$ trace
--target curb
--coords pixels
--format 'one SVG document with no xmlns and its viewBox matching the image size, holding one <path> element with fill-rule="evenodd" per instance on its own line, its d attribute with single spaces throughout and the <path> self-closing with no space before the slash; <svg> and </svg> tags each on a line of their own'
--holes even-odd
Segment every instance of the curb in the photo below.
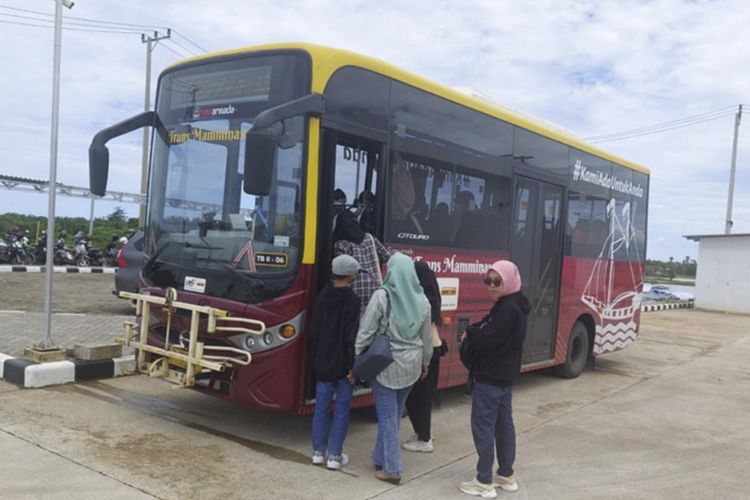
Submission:
<svg viewBox="0 0 750 500">
<path fill-rule="evenodd" d="M 40 363 L 24 358 L 17 358 L 0 353 L 0 378 L 10 383 L 29 388 L 35 388 L 96 379 L 111 378 L 125 375 L 135 371 L 135 356 L 131 355 L 92 361 L 84 360 L 60 361 L 45 363 Z"/>
<path fill-rule="evenodd" d="M 688 302 L 670 303 L 661 304 L 641 305 L 641 312 L 646 312 L 666 310 L 673 309 L 694 308 L 694 304 L 693 300 Z"/>
<path fill-rule="evenodd" d="M 98 274 L 116 274 L 118 268 L 102 267 L 93 267 L 83 268 L 67 266 L 53 266 L 53 272 L 58 273 Z M 30 266 L 8 265 L 0 265 L 0 273 L 7 272 L 46 272 L 46 266 Z"/>
</svg>

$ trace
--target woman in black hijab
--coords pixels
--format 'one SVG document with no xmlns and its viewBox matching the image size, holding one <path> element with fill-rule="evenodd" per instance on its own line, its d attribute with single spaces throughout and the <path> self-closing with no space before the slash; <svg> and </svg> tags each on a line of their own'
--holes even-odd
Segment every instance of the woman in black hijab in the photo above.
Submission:
<svg viewBox="0 0 750 500">
<path fill-rule="evenodd" d="M 357 222 L 354 215 L 349 210 L 344 210 L 337 215 L 334 222 L 333 241 L 337 242 L 341 240 L 346 240 L 356 244 L 361 244 L 365 237 L 365 231 Z"/>
<path fill-rule="evenodd" d="M 433 354 L 429 365 L 427 377 L 418 381 L 413 387 L 406 401 L 407 412 L 415 432 L 415 436 L 401 445 L 405 450 L 416 452 L 432 452 L 434 447 L 431 436 L 431 413 L 433 396 L 437 388 L 440 358 L 448 350 L 438 333 L 438 327 L 442 326 L 440 289 L 435 274 L 426 263 L 419 261 L 415 263 L 415 268 L 418 278 L 431 307 L 432 333 Z"/>
</svg>

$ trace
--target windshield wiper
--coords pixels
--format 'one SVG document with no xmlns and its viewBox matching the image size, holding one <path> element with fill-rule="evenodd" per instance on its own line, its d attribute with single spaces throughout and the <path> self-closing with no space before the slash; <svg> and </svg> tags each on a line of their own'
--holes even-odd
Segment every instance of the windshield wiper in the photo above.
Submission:
<svg viewBox="0 0 750 500">
<path fill-rule="evenodd" d="M 171 246 L 176 245 L 180 246 L 184 248 L 193 248 L 211 250 L 215 250 L 222 249 L 222 247 L 212 246 L 207 244 L 205 245 L 196 245 L 191 243 L 187 241 L 183 242 L 172 240 L 166 242 L 158 249 L 155 252 L 146 262 L 143 267 L 144 270 L 148 269 L 156 260 L 159 255 L 167 248 Z"/>
<path fill-rule="evenodd" d="M 266 292 L 266 284 L 263 279 L 251 276 L 229 265 L 226 260 L 213 258 L 209 253 L 207 256 L 199 258 L 207 263 L 211 263 L 216 264 L 234 276 L 241 279 L 241 281 L 249 284 L 249 292 L 252 299 L 257 300 L 263 297 Z M 160 254 L 169 246 L 177 245 L 186 248 L 192 248 L 208 250 L 216 250 L 224 248 L 208 245 L 198 245 L 187 242 L 183 242 L 170 240 L 160 247 L 142 268 L 145 270 L 154 263 Z M 235 286 L 229 285 L 227 292 Z M 242 298 L 247 301 L 247 296 Z M 276 287 L 272 291 L 276 292 Z"/>
</svg>

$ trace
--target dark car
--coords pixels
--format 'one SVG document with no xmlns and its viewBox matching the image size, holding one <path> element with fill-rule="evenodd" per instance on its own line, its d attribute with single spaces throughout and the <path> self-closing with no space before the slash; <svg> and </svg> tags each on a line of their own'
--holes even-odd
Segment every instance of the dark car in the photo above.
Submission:
<svg viewBox="0 0 750 500">
<path fill-rule="evenodd" d="M 117 259 L 118 270 L 115 276 L 115 288 L 113 293 L 119 296 L 119 292 L 124 291 L 137 293 L 139 290 L 139 281 L 140 273 L 144 260 L 143 246 L 144 240 L 144 232 L 139 230 L 132 236 L 124 246 L 120 248 Z"/>
</svg>

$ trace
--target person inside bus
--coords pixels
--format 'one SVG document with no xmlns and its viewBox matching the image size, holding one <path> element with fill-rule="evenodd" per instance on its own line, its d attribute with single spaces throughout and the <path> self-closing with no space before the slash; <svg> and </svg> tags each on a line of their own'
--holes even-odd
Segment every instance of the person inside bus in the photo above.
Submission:
<svg viewBox="0 0 750 500">
<path fill-rule="evenodd" d="M 390 210 L 391 224 L 395 232 L 407 231 L 408 232 L 415 232 L 416 228 L 409 216 L 414 208 L 416 201 L 415 189 L 412 177 L 402 158 L 401 153 L 397 151 L 393 151 L 391 187 L 391 199 Z"/>
<path fill-rule="evenodd" d="M 334 192 L 333 198 L 334 210 L 334 214 L 337 214 L 346 209 L 347 197 L 344 191 L 340 188 L 336 188 Z"/>
<path fill-rule="evenodd" d="M 451 219 L 448 204 L 444 202 L 440 202 L 436 204 L 429 217 L 426 224 L 426 228 L 430 236 L 430 241 L 447 242 L 453 243 L 448 240 L 447 234 L 452 234 L 448 227 Z"/>
<path fill-rule="evenodd" d="M 372 192 L 368 190 L 364 190 L 359 195 L 357 200 L 358 202 L 358 220 L 361 227 L 368 233 L 373 233 L 376 231 L 375 210 L 375 198 Z"/>
<path fill-rule="evenodd" d="M 518 489 L 513 468 L 516 450 L 516 438 L 511 406 L 513 381 L 520 372 L 523 343 L 526 334 L 527 318 L 530 308 L 529 302 L 521 291 L 521 280 L 519 271 L 515 264 L 504 259 L 492 264 L 484 280 L 494 304 L 489 312 L 480 322 L 470 325 L 461 337 L 462 344 L 467 343 L 471 351 L 470 376 L 474 385 L 472 395 L 471 426 L 474 443 L 478 455 L 477 474 L 473 480 L 461 483 L 459 489 L 465 493 L 486 498 L 496 497 L 495 487 L 512 492 Z M 498 467 L 493 476 L 495 453 L 497 453 Z M 466 345 L 462 345 L 462 359 L 465 351 Z"/>
<path fill-rule="evenodd" d="M 460 213 L 465 212 L 473 211 L 477 209 L 477 206 L 475 198 L 474 193 L 468 190 L 464 190 L 456 192 L 455 201 L 455 211 Z"/>
<path fill-rule="evenodd" d="M 436 224 L 437 223 L 445 223 L 450 216 L 449 208 L 447 203 L 443 202 L 439 202 L 436 206 L 433 214 L 431 215 L 430 220 L 434 220 Z"/>
<path fill-rule="evenodd" d="M 351 372 L 354 359 L 354 344 L 359 324 L 361 302 L 350 286 L 355 280 L 361 266 L 352 256 L 342 255 L 332 259 L 332 280 L 317 297 L 314 304 L 311 325 L 312 347 L 312 366 L 316 381 L 316 400 L 312 423 L 313 465 L 321 465 L 325 462 L 329 469 L 338 470 L 349 462 L 349 456 L 342 451 L 348 428 L 350 406 L 355 379 Z M 329 408 L 335 396 L 335 405 L 332 422 Z"/>
<path fill-rule="evenodd" d="M 388 268 L 383 287 L 375 291 L 361 321 L 355 344 L 355 352 L 358 356 L 372 343 L 374 335 L 385 330 L 389 338 L 393 361 L 371 381 L 378 421 L 376 442 L 371 457 L 375 466 L 375 478 L 399 485 L 403 472 L 399 441 L 399 425 L 404 411 L 405 401 L 412 386 L 418 379 L 426 377 L 433 352 L 430 305 L 422 290 L 411 258 L 397 251 L 388 261 Z M 390 317 L 386 316 L 390 301 Z"/>
<path fill-rule="evenodd" d="M 431 434 L 431 417 L 433 397 L 437 388 L 440 359 L 447 351 L 447 346 L 438 334 L 438 327 L 442 326 L 440 289 L 435 274 L 425 262 L 420 261 L 413 263 L 420 283 L 431 309 L 432 355 L 428 369 L 428 374 L 427 378 L 417 381 L 414 385 L 406 401 L 406 407 L 408 415 L 415 433 L 413 437 L 401 445 L 406 451 L 431 453 L 434 449 Z"/>
<path fill-rule="evenodd" d="M 359 262 L 361 270 L 353 286 L 355 293 L 361 298 L 361 312 L 365 309 L 374 291 L 382 285 L 381 265 L 387 262 L 391 255 L 378 239 L 371 234 L 366 232 L 357 222 L 355 216 L 349 210 L 344 210 L 337 216 L 333 233 L 334 247 L 334 256 L 346 254 L 353 257 Z"/>
<path fill-rule="evenodd" d="M 466 221 L 466 214 L 475 210 L 476 206 L 475 198 L 472 192 L 467 190 L 460 190 L 455 193 L 452 213 L 442 225 L 441 232 L 448 243 L 452 244 L 457 242 L 457 238 L 460 236 L 462 226 Z"/>
</svg>

